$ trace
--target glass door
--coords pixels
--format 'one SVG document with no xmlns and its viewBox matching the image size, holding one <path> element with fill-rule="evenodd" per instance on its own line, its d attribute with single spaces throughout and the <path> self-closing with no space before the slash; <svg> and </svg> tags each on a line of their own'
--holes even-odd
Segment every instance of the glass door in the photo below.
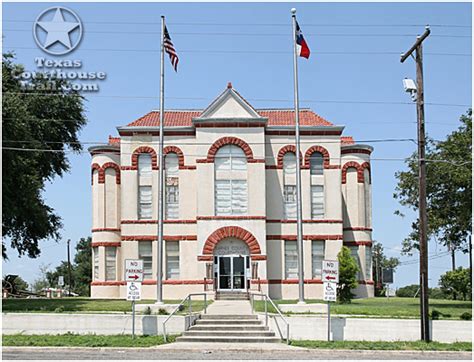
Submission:
<svg viewBox="0 0 474 362">
<path fill-rule="evenodd" d="M 218 259 L 218 283 L 219 281 L 218 288 L 221 289 L 232 289 L 232 258 L 230 257 L 224 256 L 220 256 Z"/>
<path fill-rule="evenodd" d="M 233 280 L 233 284 L 232 289 L 245 289 L 245 258 L 241 256 L 237 256 L 232 258 L 233 274 L 232 272 Z"/>
<path fill-rule="evenodd" d="M 219 256 L 217 260 L 218 263 L 217 268 L 218 290 L 242 290 L 246 289 L 246 258 L 243 256 Z"/>
</svg>

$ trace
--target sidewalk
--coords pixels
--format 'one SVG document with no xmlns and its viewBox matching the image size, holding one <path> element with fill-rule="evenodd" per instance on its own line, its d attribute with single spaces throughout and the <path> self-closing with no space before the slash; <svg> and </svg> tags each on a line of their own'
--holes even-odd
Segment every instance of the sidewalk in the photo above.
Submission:
<svg viewBox="0 0 474 362">
<path fill-rule="evenodd" d="M 207 315 L 248 315 L 252 314 L 251 303 L 247 300 L 215 300 L 207 309 Z"/>
</svg>

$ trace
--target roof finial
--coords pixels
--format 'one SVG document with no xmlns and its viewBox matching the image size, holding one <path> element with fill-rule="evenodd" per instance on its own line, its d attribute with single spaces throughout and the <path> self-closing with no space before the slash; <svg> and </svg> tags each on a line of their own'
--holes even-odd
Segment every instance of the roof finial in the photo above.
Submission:
<svg viewBox="0 0 474 362">
<path fill-rule="evenodd" d="M 228 82 L 227 87 L 228 89 L 232 89 L 232 83 L 230 82 Z"/>
</svg>

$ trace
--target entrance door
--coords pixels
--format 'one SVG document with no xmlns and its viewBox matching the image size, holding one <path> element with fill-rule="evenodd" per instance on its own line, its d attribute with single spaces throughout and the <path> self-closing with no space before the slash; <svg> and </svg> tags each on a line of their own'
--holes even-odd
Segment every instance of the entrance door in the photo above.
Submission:
<svg viewBox="0 0 474 362">
<path fill-rule="evenodd" d="M 218 284 L 217 286 L 218 290 L 246 290 L 246 257 L 238 255 L 240 256 L 217 256 L 217 268 L 218 274 L 217 276 Z"/>
</svg>

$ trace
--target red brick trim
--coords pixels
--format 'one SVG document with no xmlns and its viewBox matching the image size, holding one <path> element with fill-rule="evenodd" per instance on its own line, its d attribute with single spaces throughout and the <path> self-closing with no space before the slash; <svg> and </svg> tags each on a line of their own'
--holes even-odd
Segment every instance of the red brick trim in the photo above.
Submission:
<svg viewBox="0 0 474 362">
<path fill-rule="evenodd" d="M 156 220 L 123 220 L 122 219 L 121 224 L 156 224 L 159 222 Z M 195 224 L 197 220 L 164 220 L 165 225 L 166 224 Z"/>
<path fill-rule="evenodd" d="M 197 216 L 197 220 L 264 220 L 267 218 L 264 216 Z"/>
<path fill-rule="evenodd" d="M 370 280 L 362 280 L 357 282 L 360 284 L 363 285 L 374 285 L 374 281 Z"/>
<path fill-rule="evenodd" d="M 346 227 L 342 229 L 345 231 L 372 231 L 372 228 L 364 227 Z"/>
<path fill-rule="evenodd" d="M 126 282 L 122 281 L 94 281 L 89 284 L 92 286 L 117 286 L 126 285 Z"/>
<path fill-rule="evenodd" d="M 372 245 L 372 241 L 343 241 L 343 245 L 352 246 L 367 246 L 371 247 Z"/>
<path fill-rule="evenodd" d="M 163 154 L 164 156 L 168 154 L 169 153 L 176 153 L 178 157 L 178 161 L 179 169 L 183 169 L 185 167 L 184 160 L 184 155 L 180 148 L 179 148 L 175 146 L 166 146 L 163 150 Z"/>
<path fill-rule="evenodd" d="M 230 122 L 226 121 L 218 122 L 220 121 L 214 122 L 206 122 L 208 121 L 201 123 L 195 122 L 193 123 L 196 128 L 247 128 L 264 127 L 265 125 L 265 121 L 255 122 Z"/>
<path fill-rule="evenodd" d="M 139 131 L 141 130 L 125 131 L 122 130 L 118 132 L 120 136 L 133 136 L 139 134 L 144 134 L 154 136 L 159 136 L 159 131 Z M 167 136 L 195 136 L 195 130 L 189 131 L 179 131 L 170 129 L 164 131 L 164 135 Z"/>
<path fill-rule="evenodd" d="M 283 158 L 286 153 L 291 152 L 295 154 L 296 156 L 296 149 L 295 145 L 287 145 L 280 148 L 280 149 L 277 156 L 277 164 L 276 168 L 279 169 L 283 169 Z M 301 152 L 300 153 L 300 165 L 303 166 L 302 160 L 303 160 Z"/>
<path fill-rule="evenodd" d="M 123 241 L 153 241 L 157 240 L 157 236 L 155 235 L 127 235 L 121 237 L 122 242 Z M 197 235 L 164 235 L 163 238 L 164 240 L 173 241 L 180 241 L 185 240 L 190 241 L 197 240 Z"/>
<path fill-rule="evenodd" d="M 122 230 L 119 228 L 94 228 L 90 231 L 93 232 L 119 232 Z"/>
<path fill-rule="evenodd" d="M 116 184 L 120 184 L 121 182 L 120 167 L 115 163 L 111 162 L 107 162 L 101 166 L 97 163 L 93 163 L 91 166 L 91 183 L 93 186 L 93 175 L 94 169 L 98 171 L 98 184 L 105 183 L 105 170 L 109 168 L 113 168 L 115 171 L 116 180 Z"/>
<path fill-rule="evenodd" d="M 323 147 L 318 145 L 314 145 L 307 150 L 305 154 L 304 160 L 304 164 L 306 168 L 310 168 L 310 158 L 312 154 L 316 152 L 321 154 L 323 157 L 323 165 L 324 169 L 327 169 L 332 168 L 330 164 L 330 157 L 329 153 L 326 148 Z M 336 165 L 331 165 L 334 166 L 338 166 Z"/>
<path fill-rule="evenodd" d="M 151 155 L 152 165 L 152 169 L 154 170 L 158 170 L 157 157 L 156 151 L 152 148 L 148 146 L 141 146 L 134 150 L 131 156 L 131 166 L 130 170 L 138 170 L 138 159 L 139 155 L 144 153 L 148 153 Z"/>
<path fill-rule="evenodd" d="M 345 163 L 342 168 L 342 184 L 345 184 L 346 182 L 347 174 L 347 170 L 350 168 L 355 168 L 357 171 L 358 182 L 360 182 L 360 164 L 356 162 L 352 161 Z"/>
<path fill-rule="evenodd" d="M 300 135 L 304 136 L 327 135 L 341 135 L 343 131 L 323 130 L 305 130 L 300 128 Z M 294 136 L 296 131 L 292 130 L 268 130 L 268 129 L 265 131 L 265 135 L 286 136 Z"/>
<path fill-rule="evenodd" d="M 234 237 L 239 239 L 245 242 L 248 246 L 251 254 L 261 254 L 261 250 L 258 242 L 256 238 L 248 231 L 240 227 L 236 226 L 225 226 L 227 227 L 222 227 L 213 232 L 207 239 L 204 245 L 202 253 L 204 255 L 213 255 L 215 246 L 223 239 L 230 237 Z"/>
<path fill-rule="evenodd" d="M 366 149 L 343 149 L 342 151 L 341 149 L 341 154 L 350 154 L 354 153 L 359 154 L 366 154 L 370 155 L 371 153 L 371 151 Z"/>
<path fill-rule="evenodd" d="M 198 261 L 211 261 L 213 260 L 213 256 L 211 255 L 198 255 L 198 258 L 197 256 Z"/>
<path fill-rule="evenodd" d="M 204 279 L 192 280 L 177 280 L 169 279 L 167 280 L 163 280 L 163 284 L 168 285 L 185 285 L 208 284 L 213 284 L 213 280 L 211 279 L 204 281 Z M 126 285 L 126 281 L 94 281 L 89 284 L 92 286 L 122 286 Z M 144 285 L 156 285 L 156 280 L 145 280 L 141 283 Z"/>
<path fill-rule="evenodd" d="M 298 279 L 272 279 L 268 280 L 264 279 L 259 280 L 257 279 L 251 279 L 251 284 L 296 284 L 300 283 Z M 320 279 L 304 279 L 304 284 L 323 284 L 323 281 Z"/>
<path fill-rule="evenodd" d="M 208 163 L 213 163 L 217 152 L 221 147 L 228 145 L 235 145 L 241 148 L 244 152 L 246 156 L 248 161 L 253 160 L 253 154 L 252 150 L 248 144 L 240 138 L 227 136 L 228 137 L 223 137 L 215 141 L 208 151 L 207 160 Z"/>
<path fill-rule="evenodd" d="M 92 242 L 91 245 L 91 247 L 102 246 L 112 246 L 119 247 L 121 246 L 121 242 Z"/>
<path fill-rule="evenodd" d="M 303 239 L 306 240 L 343 240 L 343 235 L 303 235 Z M 297 240 L 297 235 L 267 235 L 266 239 L 269 240 Z"/>
<path fill-rule="evenodd" d="M 252 261 L 267 260 L 267 256 L 265 255 L 251 255 L 251 259 Z"/>
<path fill-rule="evenodd" d="M 364 169 L 368 169 L 369 175 L 369 184 L 371 184 L 371 171 L 370 164 L 368 162 L 364 162 L 360 167 L 360 176 L 363 183 L 365 180 Z"/>
<path fill-rule="evenodd" d="M 306 220 L 302 220 L 303 223 L 310 223 L 308 224 L 315 223 L 328 223 L 332 224 L 333 223 L 338 224 L 342 224 L 344 220 L 330 219 L 318 219 L 310 220 L 312 219 L 308 219 Z M 269 219 L 265 222 L 270 223 L 280 223 L 285 224 L 296 223 L 297 221 L 298 220 L 288 219 Z"/>
</svg>

